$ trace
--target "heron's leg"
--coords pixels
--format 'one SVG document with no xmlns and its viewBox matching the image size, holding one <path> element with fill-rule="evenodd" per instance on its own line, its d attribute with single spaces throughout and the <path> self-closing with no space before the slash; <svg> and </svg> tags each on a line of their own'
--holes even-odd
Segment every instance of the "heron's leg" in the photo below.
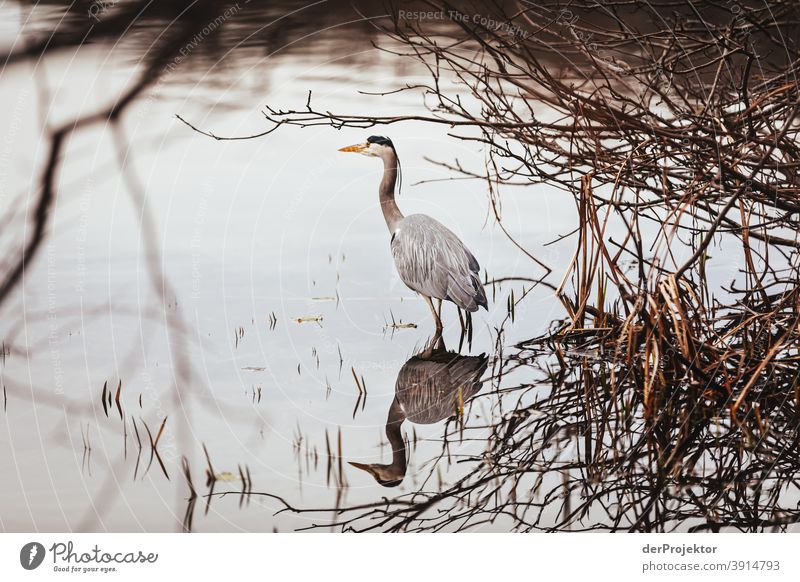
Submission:
<svg viewBox="0 0 800 582">
<path fill-rule="evenodd" d="M 440 318 L 435 309 L 432 301 L 430 297 L 423 295 L 430 309 L 434 319 L 436 327 L 437 335 L 441 333 L 443 329 L 443 326 Z"/>
<path fill-rule="evenodd" d="M 442 299 L 438 299 L 437 302 L 438 300 L 437 314 L 440 320 L 441 320 L 441 313 L 443 301 Z"/>
<path fill-rule="evenodd" d="M 423 359 L 429 359 L 436 349 L 444 349 L 444 343 L 442 337 L 443 328 L 440 316 L 438 315 L 436 310 L 430 297 L 423 295 L 433 315 L 436 325 L 435 333 L 423 351 L 418 354 L 419 357 Z M 438 301 L 441 307 L 441 300 Z"/>
</svg>

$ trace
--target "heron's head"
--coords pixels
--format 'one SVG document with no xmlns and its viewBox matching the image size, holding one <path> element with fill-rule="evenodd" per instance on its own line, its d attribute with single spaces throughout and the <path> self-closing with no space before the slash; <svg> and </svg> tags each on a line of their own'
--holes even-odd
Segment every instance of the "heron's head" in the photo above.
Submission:
<svg viewBox="0 0 800 582">
<path fill-rule="evenodd" d="M 363 470 L 368 473 L 381 485 L 385 487 L 395 487 L 401 484 L 405 475 L 405 468 L 399 469 L 395 466 L 391 465 L 371 464 L 366 464 L 354 462 L 349 462 L 350 465 L 359 469 Z"/>
<path fill-rule="evenodd" d="M 381 136 L 370 136 L 364 143 L 348 146 L 338 150 L 342 152 L 351 152 L 373 157 L 383 157 L 387 154 L 396 154 L 393 144 L 389 138 Z"/>
</svg>

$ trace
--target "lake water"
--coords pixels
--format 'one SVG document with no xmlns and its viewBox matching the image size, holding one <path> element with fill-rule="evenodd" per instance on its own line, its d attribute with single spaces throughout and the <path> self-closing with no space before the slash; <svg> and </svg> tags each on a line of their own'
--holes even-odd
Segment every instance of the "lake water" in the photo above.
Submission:
<svg viewBox="0 0 800 582">
<path fill-rule="evenodd" d="M 519 300 L 530 285 L 518 280 L 487 286 L 490 308 L 474 315 L 472 344 L 464 340 L 455 307 L 444 307 L 446 355 L 417 359 L 433 333 L 427 305 L 401 283 L 394 269 L 376 192 L 383 166 L 376 160 L 336 152 L 375 133 L 392 137 L 402 162 L 404 185 L 397 202 L 405 213 L 428 213 L 455 231 L 479 259 L 487 279 L 540 277 L 542 270 L 512 243 L 493 218 L 485 182 L 459 179 L 430 159 L 481 170 L 486 156 L 477 143 L 454 139 L 448 127 L 411 122 L 366 130 L 286 127 L 262 139 L 219 142 L 188 129 L 175 115 L 222 136 L 248 135 L 267 129 L 263 106 L 303 108 L 309 89 L 321 110 L 378 115 L 425 114 L 420 93 L 369 94 L 429 81 L 426 69 L 373 47 L 366 24 L 271 27 L 275 14 L 264 8 L 238 29 L 238 38 L 208 39 L 154 84 L 124 114 L 119 134 L 100 123 L 75 132 L 63 152 L 58 177 L 58 194 L 42 251 L 26 269 L 23 285 L 2 307 L 0 334 L 6 350 L 0 369 L 8 400 L 0 419 L 0 529 L 7 531 L 176 531 L 191 525 L 193 531 L 293 531 L 338 518 L 332 509 L 368 504 L 421 490 L 442 490 L 466 474 L 463 459 L 480 457 L 498 419 L 551 391 L 540 368 L 524 365 L 513 345 L 542 333 L 564 312 L 547 287 L 535 287 L 508 316 L 509 296 Z M 57 53 L 37 63 L 8 66 L 0 78 L 3 143 L 0 164 L 5 225 L 0 236 L 4 249 L 17 250 L 26 230 L 47 150 L 47 129 L 108 105 L 146 66 L 139 51 L 143 38 L 135 38 L 114 48 L 102 43 Z M 569 242 L 543 245 L 575 227 L 575 207 L 570 197 L 543 185 L 501 189 L 503 225 L 517 242 L 554 267 L 563 269 L 572 257 Z M 27 14 L 13 2 L 0 9 L 4 47 L 19 35 Z M 506 531 L 515 520 L 499 515 L 473 529 Z M 383 484 L 352 463 L 384 465 Z M 192 507 L 183 460 L 199 497 Z M 545 510 L 544 529 L 558 522 L 558 510 Z M 542 473 L 546 483 L 560 483 L 562 473 Z M 291 512 L 275 496 L 312 513 Z M 216 478 L 208 484 L 206 449 Z M 565 438 L 580 449 L 581 435 L 569 433 Z M 263 43 L 254 41 L 247 26 L 261 31 Z"/>
<path fill-rule="evenodd" d="M 337 153 L 338 148 L 384 132 L 395 141 L 403 166 L 404 186 L 398 200 L 404 213 L 427 212 L 456 231 L 479 259 L 489 278 L 536 274 L 535 265 L 511 244 L 492 218 L 484 184 L 472 181 L 416 182 L 451 178 L 451 173 L 426 161 L 426 157 L 481 167 L 483 152 L 448 136 L 446 129 L 410 123 L 371 131 L 291 128 L 260 140 L 221 143 L 195 133 L 175 119 L 176 113 L 204 128 L 230 135 L 255 133 L 266 125 L 260 112 L 265 104 L 290 107 L 304 104 L 308 89 L 323 107 L 345 113 L 369 110 L 376 115 L 421 111 L 417 95 L 366 96 L 390 85 L 425 81 L 425 71 L 398 62 L 363 42 L 326 55 L 312 36 L 296 54 L 235 58 L 235 66 L 186 64 L 165 77 L 124 116 L 124 166 L 144 193 L 156 227 L 153 249 L 144 245 L 137 207 L 122 170 L 111 129 L 100 126 L 75 134 L 64 153 L 50 232 L 41 257 L 25 271 L 24 293 L 5 306 L 5 341 L 10 351 L 1 369 L 9 400 L 0 431 L 2 529 L 9 530 L 174 530 L 182 525 L 188 490 L 179 459 L 187 457 L 198 493 L 204 492 L 205 444 L 218 477 L 216 491 L 240 491 L 239 466 L 248 468 L 253 489 L 279 494 L 294 503 L 321 507 L 380 499 L 388 491 L 346 461 L 387 464 L 392 451 L 383 432 L 400 368 L 428 342 L 434 328 L 426 305 L 396 276 L 376 193 L 382 169 L 379 161 Z M 4 160 L 6 197 L 30 202 L 44 153 L 40 110 L 52 125 L 102 106 L 139 71 L 127 52 L 89 46 L 43 61 L 34 74 L 23 66 L 3 73 L 4 135 L 14 144 Z M 524 245 L 538 245 L 570 219 L 570 208 L 559 209 L 552 196 L 509 191 L 502 202 L 506 228 Z M 295 529 L 304 525 L 302 516 L 273 516 L 275 501 L 253 498 L 244 507 L 232 497 L 213 500 L 207 514 L 194 518 L 195 531 Z M 404 433 L 417 439 L 404 481 L 394 492 L 409 492 L 433 470 L 446 479 L 453 464 L 430 462 L 439 451 L 444 422 L 404 425 Z M 490 309 L 474 316 L 474 337 L 461 354 L 493 354 L 512 284 L 490 290 Z M 536 335 L 557 312 L 544 292 L 521 305 L 503 339 L 510 344 Z M 456 352 L 462 330 L 453 305 L 444 308 L 446 346 Z M 169 479 L 150 456 L 145 424 L 154 434 L 167 417 L 159 447 Z M 147 269 L 150 257 L 169 282 L 166 312 Z M 105 416 L 101 396 L 105 383 L 113 393 L 121 380 L 122 421 L 114 404 Z M 344 476 L 328 476 L 327 437 L 337 458 L 340 439 Z M 497 387 L 489 378 L 467 417 L 490 405 Z M 145 445 L 137 468 L 135 421 Z M 353 373 L 365 383 L 366 397 L 353 412 L 360 395 Z M 181 357 L 192 366 L 188 376 L 179 375 Z M 182 320 L 183 332 L 168 327 L 170 317 Z"/>
</svg>

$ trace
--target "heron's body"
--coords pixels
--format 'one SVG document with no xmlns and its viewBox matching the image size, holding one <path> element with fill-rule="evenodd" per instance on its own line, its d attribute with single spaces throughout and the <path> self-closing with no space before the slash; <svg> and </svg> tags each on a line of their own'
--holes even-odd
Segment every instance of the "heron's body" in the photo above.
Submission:
<svg viewBox="0 0 800 582">
<path fill-rule="evenodd" d="M 472 312 L 477 311 L 480 306 L 487 307 L 487 301 L 479 276 L 480 267 L 476 259 L 455 234 L 433 218 L 422 214 L 416 214 L 405 217 L 399 221 L 391 236 L 391 250 L 399 276 L 408 287 L 426 297 L 450 301 L 465 310 Z"/>
<path fill-rule="evenodd" d="M 395 193 L 399 163 L 393 144 L 386 138 L 373 136 L 364 144 L 341 149 L 381 158 L 384 164 L 384 172 L 379 187 L 379 199 L 384 218 L 391 236 L 391 251 L 399 276 L 407 286 L 423 296 L 431 309 L 438 332 L 442 329 L 440 315 L 433 306 L 432 299 L 443 300 L 452 302 L 462 309 L 472 312 L 477 311 L 480 306 L 487 308 L 487 299 L 479 277 L 480 266 L 474 256 L 457 236 L 442 224 L 427 215 L 419 214 L 404 216 L 396 204 Z"/>
</svg>

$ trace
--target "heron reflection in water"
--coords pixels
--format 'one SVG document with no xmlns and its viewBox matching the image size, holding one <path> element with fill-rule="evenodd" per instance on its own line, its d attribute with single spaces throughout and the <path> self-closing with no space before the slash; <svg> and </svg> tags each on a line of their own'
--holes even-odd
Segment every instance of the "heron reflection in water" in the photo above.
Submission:
<svg viewBox="0 0 800 582">
<path fill-rule="evenodd" d="M 434 424 L 446 418 L 455 416 L 461 404 L 479 392 L 483 384 L 482 377 L 487 368 L 488 358 L 484 353 L 479 356 L 465 356 L 446 350 L 439 335 L 428 349 L 412 357 L 403 365 L 396 380 L 395 395 L 389 410 L 385 428 L 386 435 L 392 449 L 392 461 L 388 464 L 368 464 L 349 462 L 353 466 L 367 472 L 380 484 L 386 487 L 398 486 L 406 475 L 407 461 L 407 449 L 401 428 L 406 419 L 415 424 Z"/>
<path fill-rule="evenodd" d="M 371 136 L 364 143 L 342 148 L 338 151 L 358 153 L 367 156 L 380 158 L 384 165 L 384 172 L 379 187 L 379 199 L 384 218 L 391 235 L 391 251 L 399 276 L 408 287 L 422 295 L 429 307 L 434 319 L 437 333 L 442 332 L 441 309 L 443 300 L 450 301 L 468 312 L 475 312 L 481 307 L 487 310 L 487 299 L 479 276 L 480 266 L 475 257 L 458 237 L 441 223 L 424 214 L 403 215 L 395 202 L 395 190 L 400 164 L 395 148 L 390 139 L 380 136 Z M 438 300 L 438 308 L 434 308 L 433 299 Z"/>
</svg>

